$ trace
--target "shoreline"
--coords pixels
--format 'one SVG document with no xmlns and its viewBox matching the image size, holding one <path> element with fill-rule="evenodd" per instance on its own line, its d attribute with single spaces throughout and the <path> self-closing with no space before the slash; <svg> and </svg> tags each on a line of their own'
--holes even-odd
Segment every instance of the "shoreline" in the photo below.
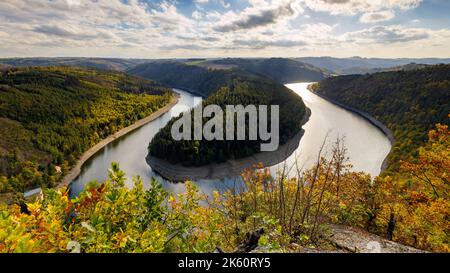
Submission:
<svg viewBox="0 0 450 273">
<path fill-rule="evenodd" d="M 258 163 L 262 163 L 264 167 L 269 167 L 281 163 L 294 153 L 298 147 L 301 139 L 305 131 L 303 128 L 284 144 L 279 147 L 276 151 L 268 152 L 260 152 L 248 157 L 237 159 L 232 159 L 222 163 L 216 163 L 195 167 L 196 166 L 187 167 L 180 164 L 172 164 L 165 160 L 147 155 L 146 160 L 147 164 L 151 167 L 153 171 L 165 179 L 174 182 L 184 182 L 189 180 L 208 179 L 223 179 L 229 177 L 235 177 L 240 175 L 245 169 L 250 168 Z M 305 125 L 308 122 L 311 115 L 311 110 L 306 106 L 306 113 L 301 122 L 301 126 Z"/>
<path fill-rule="evenodd" d="M 169 110 L 179 102 L 180 95 L 174 91 L 173 92 L 174 94 L 171 101 L 166 105 L 144 118 L 137 121 L 131 125 L 127 127 L 123 128 L 111 135 L 101 141 L 83 153 L 81 157 L 77 161 L 75 165 L 54 188 L 58 189 L 70 186 L 70 183 L 78 177 L 85 162 L 91 158 L 95 154 L 107 145 L 117 139 L 129 133 L 158 118 L 169 111 Z"/>
<path fill-rule="evenodd" d="M 318 93 L 313 90 L 310 85 L 306 88 L 316 95 L 324 99 L 329 102 L 334 104 L 348 111 L 356 114 L 361 117 L 365 119 L 380 130 L 388 139 L 391 144 L 391 149 L 388 154 L 383 161 L 381 165 L 381 173 L 385 171 L 388 166 L 388 157 L 391 152 L 395 142 L 395 138 L 391 130 L 382 123 L 369 114 L 365 112 L 337 101 L 326 96 Z"/>
</svg>

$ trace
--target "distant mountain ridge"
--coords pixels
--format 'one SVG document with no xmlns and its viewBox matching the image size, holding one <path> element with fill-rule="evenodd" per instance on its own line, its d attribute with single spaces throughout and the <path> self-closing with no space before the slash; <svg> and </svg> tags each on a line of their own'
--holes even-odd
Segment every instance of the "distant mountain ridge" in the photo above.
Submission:
<svg viewBox="0 0 450 273">
<path fill-rule="evenodd" d="M 61 57 L 59 58 L 12 58 L 0 59 L 0 66 L 5 65 L 17 67 L 38 66 L 63 66 L 84 67 L 101 69 L 106 70 L 120 71 L 124 71 L 138 64 L 149 61 L 142 59 L 133 59 L 111 58 L 93 58 Z"/>
<path fill-rule="evenodd" d="M 396 58 L 398 59 L 352 57 L 348 58 L 320 57 L 278 58 L 195 58 L 173 59 L 148 59 L 116 58 L 61 57 L 49 58 L 43 57 L 31 58 L 0 58 L 0 70 L 11 66 L 15 67 L 38 66 L 61 66 L 84 67 L 116 71 L 124 71 L 133 70 L 138 66 L 145 64 L 159 65 L 165 63 L 181 63 L 193 66 L 214 70 L 228 70 L 237 68 L 268 77 L 280 83 L 285 83 L 315 81 L 319 81 L 331 75 L 363 74 L 390 71 L 420 69 L 428 65 L 445 64 L 450 63 L 450 58 Z"/>
<path fill-rule="evenodd" d="M 313 82 L 322 80 L 330 75 L 327 71 L 320 69 L 308 64 L 293 60 L 284 58 L 254 59 L 226 58 L 228 59 L 208 60 L 204 59 L 184 61 L 169 61 L 156 63 L 156 62 L 140 64 L 128 70 L 128 73 L 157 81 L 169 85 L 173 87 L 177 87 L 191 91 L 195 90 L 199 94 L 207 96 L 225 82 L 237 74 L 253 74 L 268 78 L 282 84 L 296 82 Z"/>
<path fill-rule="evenodd" d="M 374 58 L 368 58 L 356 57 L 346 58 L 324 57 L 303 57 L 299 58 L 295 58 L 295 60 L 310 64 L 319 68 L 329 70 L 337 74 L 345 75 L 350 74 L 361 74 L 379 72 L 380 69 L 397 67 L 407 65 L 412 63 L 428 65 L 443 64 L 450 63 L 450 58 L 400 58 L 396 59 Z"/>
<path fill-rule="evenodd" d="M 0 59 L 0 68 L 6 66 L 20 67 L 33 66 L 62 66 L 85 67 L 116 71 L 137 71 L 136 68 L 146 64 L 158 65 L 170 63 L 182 63 L 193 66 L 192 69 L 197 71 L 194 66 L 214 70 L 226 70 L 236 68 L 263 75 L 281 83 L 305 81 L 318 81 L 327 77 L 330 73 L 322 69 L 315 67 L 312 65 L 291 59 L 285 58 L 272 58 L 268 59 L 262 58 L 257 59 L 241 58 L 213 59 L 136 59 L 110 58 L 9 58 L 7 59 Z"/>
<path fill-rule="evenodd" d="M 280 83 L 307 82 L 319 81 L 329 76 L 330 74 L 327 70 L 321 69 L 310 64 L 287 58 L 252 59 L 234 58 L 226 58 L 208 62 L 217 65 L 227 65 L 231 67 L 237 67 L 247 71 L 262 75 L 270 78 Z"/>
</svg>

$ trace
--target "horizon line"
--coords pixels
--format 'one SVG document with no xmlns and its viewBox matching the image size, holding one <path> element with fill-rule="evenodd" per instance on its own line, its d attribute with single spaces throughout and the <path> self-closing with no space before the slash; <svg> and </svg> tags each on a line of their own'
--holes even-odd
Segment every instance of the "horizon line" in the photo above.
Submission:
<svg viewBox="0 0 450 273">
<path fill-rule="evenodd" d="M 450 59 L 450 56 L 446 57 L 432 57 L 434 56 L 426 57 L 372 57 L 360 56 L 338 57 L 327 55 L 321 56 L 292 56 L 288 57 L 274 56 L 247 57 L 243 56 L 235 57 L 228 56 L 220 57 L 167 57 L 163 58 L 153 57 L 115 57 L 107 56 L 109 57 L 95 56 L 45 56 L 21 57 L 17 56 L 9 57 L 0 57 L 0 60 L 5 59 L 60 59 L 67 58 L 76 59 L 76 58 L 83 59 L 119 59 L 142 60 L 187 60 L 191 59 L 200 60 L 229 59 L 272 59 L 276 58 L 285 59 L 310 58 L 324 58 L 347 59 L 355 58 L 366 59 Z"/>
</svg>

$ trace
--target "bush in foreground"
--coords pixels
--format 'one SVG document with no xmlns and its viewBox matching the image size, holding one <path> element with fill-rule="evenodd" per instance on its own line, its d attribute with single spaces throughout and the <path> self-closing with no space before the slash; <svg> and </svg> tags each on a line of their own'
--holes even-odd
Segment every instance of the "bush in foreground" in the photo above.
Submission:
<svg viewBox="0 0 450 273">
<path fill-rule="evenodd" d="M 402 163 L 402 171 L 396 175 L 379 178 L 372 182 L 369 175 L 351 171 L 345 155 L 345 147 L 342 140 L 337 140 L 328 159 L 318 155 L 317 165 L 303 172 L 295 166 L 288 166 L 274 177 L 260 165 L 241 174 L 245 186 L 234 188 L 224 193 L 214 192 L 211 196 L 201 195 L 193 183 L 187 182 L 185 193 L 171 196 L 157 183 L 152 181 L 148 190 L 144 189 L 141 179 L 135 176 L 133 189 L 125 187 L 125 175 L 116 164 L 112 164 L 109 174 L 109 180 L 100 185 L 91 183 L 77 198 L 70 199 L 67 192 L 50 189 L 35 201 L 24 205 L 0 205 L 0 252 L 211 252 L 215 251 L 234 252 L 261 251 L 274 252 L 302 251 L 302 247 L 327 248 L 328 223 L 339 223 L 363 228 L 408 245 L 427 250 L 449 252 L 450 224 L 449 217 L 450 205 L 448 176 L 449 166 L 449 132 L 447 126 L 440 125 L 429 133 L 429 141 L 420 151 L 420 155 L 415 161 Z M 289 169 L 298 173 L 292 178 L 286 174 Z"/>
</svg>

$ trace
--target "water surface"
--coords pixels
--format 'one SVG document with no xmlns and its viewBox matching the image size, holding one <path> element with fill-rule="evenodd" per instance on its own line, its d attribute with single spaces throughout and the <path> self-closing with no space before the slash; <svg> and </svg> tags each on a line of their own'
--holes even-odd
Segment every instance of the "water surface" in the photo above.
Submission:
<svg viewBox="0 0 450 273">
<path fill-rule="evenodd" d="M 305 168 L 313 166 L 316 161 L 317 155 L 324 140 L 326 138 L 325 152 L 329 152 L 333 142 L 338 137 L 345 137 L 345 141 L 349 159 L 354 166 L 354 170 L 367 172 L 374 176 L 379 174 L 382 162 L 390 150 L 390 142 L 380 130 L 363 118 L 328 102 L 306 89 L 308 83 L 297 83 L 285 85 L 303 98 L 307 107 L 311 108 L 311 116 L 309 121 L 303 126 L 305 133 L 301 140 L 297 149 L 286 161 L 287 166 L 296 163 Z M 169 111 L 157 119 L 122 137 L 110 143 L 87 161 L 82 168 L 80 176 L 72 184 L 72 194 L 76 194 L 81 191 L 85 184 L 92 180 L 103 181 L 107 179 L 107 170 L 112 162 L 118 162 L 122 170 L 129 176 L 141 175 L 145 187 L 149 186 L 150 178 L 153 177 L 162 184 L 169 192 L 178 193 L 185 191 L 182 183 L 172 183 L 165 180 L 152 171 L 145 161 L 147 154 L 147 146 L 159 129 L 165 126 L 169 120 L 199 103 L 202 99 L 182 90 L 174 90 L 181 95 L 179 102 Z M 234 186 L 235 182 L 240 183 L 239 178 L 232 177 L 220 180 L 204 180 L 194 181 L 198 186 L 200 190 L 208 194 L 217 189 L 221 191 Z M 281 169 L 284 164 L 279 164 L 271 167 L 272 174 Z M 127 184 L 132 184 L 130 179 Z"/>
</svg>

